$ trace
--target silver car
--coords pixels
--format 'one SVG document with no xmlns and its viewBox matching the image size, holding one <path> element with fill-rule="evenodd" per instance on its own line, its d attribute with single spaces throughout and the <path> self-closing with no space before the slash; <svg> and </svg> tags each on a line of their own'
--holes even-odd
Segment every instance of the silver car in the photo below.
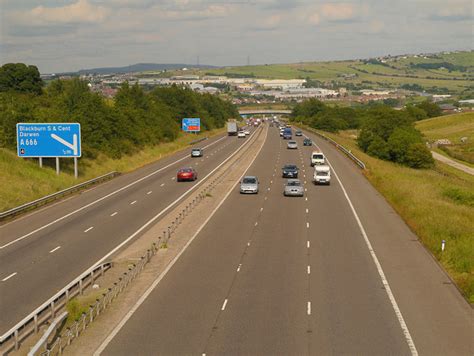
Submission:
<svg viewBox="0 0 474 356">
<path fill-rule="evenodd" d="M 285 185 L 284 190 L 284 196 L 304 196 L 304 189 L 299 179 L 288 179 Z"/>
<path fill-rule="evenodd" d="M 298 147 L 297 142 L 295 141 L 288 141 L 287 146 L 288 149 L 297 149 Z"/>
<path fill-rule="evenodd" d="M 258 194 L 259 186 L 259 182 L 257 177 L 255 176 L 244 176 L 242 180 L 240 186 L 240 193 L 243 194 Z"/>
</svg>

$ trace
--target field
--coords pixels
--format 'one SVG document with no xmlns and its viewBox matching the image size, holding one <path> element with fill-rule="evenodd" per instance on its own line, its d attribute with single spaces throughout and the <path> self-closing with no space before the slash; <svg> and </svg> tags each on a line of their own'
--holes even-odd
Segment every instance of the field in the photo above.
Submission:
<svg viewBox="0 0 474 356">
<path fill-rule="evenodd" d="M 474 177 L 438 162 L 433 170 L 418 170 L 405 167 L 389 162 L 376 159 L 365 154 L 358 149 L 354 139 L 354 132 L 349 131 L 336 134 L 324 133 L 350 149 L 353 153 L 366 163 L 367 169 L 366 176 L 375 187 L 390 203 L 436 258 L 444 267 L 470 302 L 474 304 Z M 446 240 L 446 250 L 442 253 L 440 247 L 442 239 Z"/>
<path fill-rule="evenodd" d="M 425 90 L 435 93 L 446 93 L 461 94 L 465 96 L 472 96 L 474 89 L 472 83 L 474 68 L 474 52 L 459 52 L 461 53 L 441 54 L 425 58 L 418 56 L 410 56 L 391 60 L 386 63 L 376 62 L 367 63 L 359 60 L 324 62 L 306 62 L 291 64 L 279 64 L 227 67 L 202 71 L 196 70 L 192 71 L 193 74 L 202 75 L 206 74 L 278 79 L 308 78 L 319 81 L 324 84 L 336 83 L 342 86 L 376 89 L 381 88 L 398 88 L 405 84 L 421 86 Z M 441 63 L 449 63 L 456 67 L 450 69 L 442 68 L 429 69 L 415 66 L 422 64 L 438 64 Z"/>
<path fill-rule="evenodd" d="M 417 122 L 416 126 L 424 135 L 429 141 L 447 138 L 454 144 L 450 146 L 444 147 L 442 151 L 451 157 L 469 165 L 474 166 L 474 112 L 470 113 L 466 113 L 444 116 L 421 121 Z M 467 141 L 464 143 L 460 142 L 462 137 L 467 137 Z"/>
<path fill-rule="evenodd" d="M 79 180 L 74 179 L 72 160 L 61 159 L 61 174 L 57 176 L 54 167 L 39 168 L 37 160 L 18 158 L 15 152 L 0 148 L 0 205 L 0 211 L 4 211 L 39 198 L 112 171 L 118 171 L 123 173 L 131 171 L 178 151 L 187 148 L 190 142 L 202 137 L 211 136 L 221 133 L 225 129 L 219 129 L 209 132 L 205 132 L 198 135 L 190 134 L 182 134 L 176 141 L 147 148 L 131 156 L 125 156 L 120 159 L 111 159 L 107 157 L 99 157 L 93 161 L 83 158 L 79 159 Z"/>
</svg>

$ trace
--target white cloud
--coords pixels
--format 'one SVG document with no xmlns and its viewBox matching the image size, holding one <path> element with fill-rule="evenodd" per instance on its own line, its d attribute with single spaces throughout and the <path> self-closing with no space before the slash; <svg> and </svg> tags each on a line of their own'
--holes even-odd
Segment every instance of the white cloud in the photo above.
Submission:
<svg viewBox="0 0 474 356">
<path fill-rule="evenodd" d="M 61 7 L 49 7 L 39 6 L 32 9 L 27 15 L 34 21 L 46 23 L 100 23 L 106 18 L 109 12 L 104 6 L 96 6 L 89 3 L 88 0 L 78 0 L 77 2 Z"/>
<path fill-rule="evenodd" d="M 355 8 L 353 4 L 345 3 L 340 3 L 332 4 L 328 3 L 321 6 L 321 16 L 325 19 L 331 21 L 341 21 L 348 20 L 352 19 L 356 17 L 356 13 Z"/>
</svg>

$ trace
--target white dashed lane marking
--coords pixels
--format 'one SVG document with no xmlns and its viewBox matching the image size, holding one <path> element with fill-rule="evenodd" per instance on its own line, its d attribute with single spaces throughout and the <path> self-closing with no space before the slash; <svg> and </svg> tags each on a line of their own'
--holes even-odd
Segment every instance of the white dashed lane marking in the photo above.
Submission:
<svg viewBox="0 0 474 356">
<path fill-rule="evenodd" d="M 307 304 L 307 314 L 310 315 L 311 315 L 311 302 L 308 301 Z"/>
<path fill-rule="evenodd" d="M 110 215 L 112 217 L 116 215 L 117 215 L 118 212 L 115 212 Z"/>
<path fill-rule="evenodd" d="M 309 209 L 307 207 L 306 209 L 306 213 L 309 213 Z"/>
<path fill-rule="evenodd" d="M 15 272 L 11 274 L 3 279 L 2 278 L 2 282 L 4 282 L 11 278 L 17 274 L 17 272 Z"/>
<path fill-rule="evenodd" d="M 221 310 L 224 311 L 228 302 L 228 298 L 227 300 L 226 298 L 222 306 Z"/>
<path fill-rule="evenodd" d="M 49 251 L 49 253 L 53 253 L 61 248 L 61 246 L 58 246 L 53 249 Z"/>
<path fill-rule="evenodd" d="M 166 183 L 163 183 L 159 186 L 163 187 L 165 184 Z"/>
<path fill-rule="evenodd" d="M 307 228 L 309 228 L 309 222 L 307 222 L 306 225 Z"/>
<path fill-rule="evenodd" d="M 241 266 L 243 265 L 239 264 L 237 270 L 237 272 L 240 272 Z"/>
<path fill-rule="evenodd" d="M 135 205 L 133 204 L 137 203 L 136 199 L 135 201 L 133 201 L 129 204 L 131 205 Z"/>
<path fill-rule="evenodd" d="M 311 268 L 308 264 L 307 269 L 307 274 L 310 274 L 311 272 Z"/>
<path fill-rule="evenodd" d="M 84 233 L 86 233 L 93 229 L 93 226 L 90 227 L 85 230 L 84 229 Z"/>
<path fill-rule="evenodd" d="M 148 190 L 147 195 L 149 195 L 153 192 L 151 191 L 149 191 Z"/>
<path fill-rule="evenodd" d="M 310 248 L 310 242 L 308 239 L 307 244 L 307 248 Z"/>
</svg>

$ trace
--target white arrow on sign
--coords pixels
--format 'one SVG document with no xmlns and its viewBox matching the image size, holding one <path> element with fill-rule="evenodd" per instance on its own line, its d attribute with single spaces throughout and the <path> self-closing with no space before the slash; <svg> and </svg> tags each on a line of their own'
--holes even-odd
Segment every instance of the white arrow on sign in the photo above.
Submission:
<svg viewBox="0 0 474 356">
<path fill-rule="evenodd" d="M 73 142 L 72 144 L 63 139 L 55 134 L 51 134 L 51 137 L 61 143 L 73 150 L 74 155 L 77 156 L 78 154 L 78 145 L 77 134 L 73 134 Z"/>
</svg>

